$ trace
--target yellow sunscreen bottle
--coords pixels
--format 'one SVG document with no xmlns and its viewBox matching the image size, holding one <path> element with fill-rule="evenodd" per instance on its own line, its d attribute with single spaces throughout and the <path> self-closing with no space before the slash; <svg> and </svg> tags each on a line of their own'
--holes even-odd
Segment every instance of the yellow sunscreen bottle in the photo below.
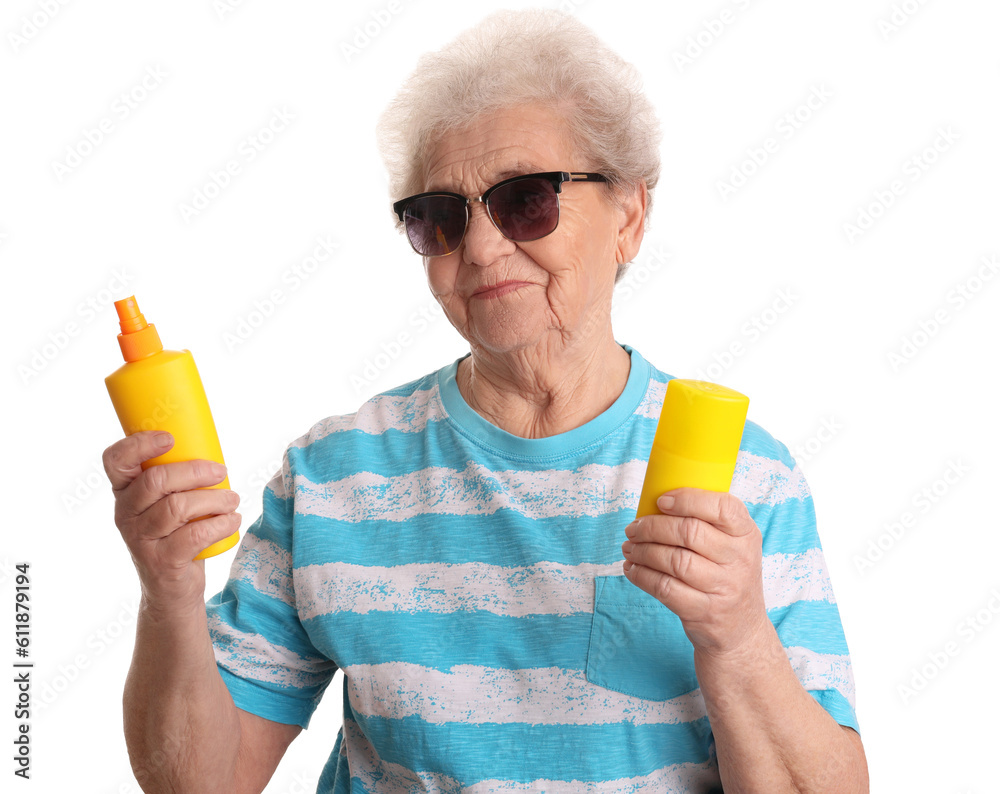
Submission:
<svg viewBox="0 0 1000 794">
<path fill-rule="evenodd" d="M 691 487 L 727 493 L 730 488 L 748 409 L 749 398 L 729 388 L 705 381 L 672 379 L 668 384 L 654 439 L 641 493 L 636 517 L 659 513 L 655 502 L 664 492 L 681 487 Z"/>
<path fill-rule="evenodd" d="M 190 351 L 164 350 L 154 325 L 147 323 L 133 296 L 115 302 L 121 329 L 118 340 L 126 363 L 104 380 L 125 435 L 145 430 L 169 431 L 173 436 L 175 444 L 165 453 L 142 463 L 143 470 L 155 465 L 195 459 L 211 460 L 225 465 L 217 433 L 201 380 Z M 223 553 L 239 543 L 239 531 L 205 548 L 194 559 L 203 559 Z M 228 478 L 209 488 L 230 489 Z"/>
</svg>

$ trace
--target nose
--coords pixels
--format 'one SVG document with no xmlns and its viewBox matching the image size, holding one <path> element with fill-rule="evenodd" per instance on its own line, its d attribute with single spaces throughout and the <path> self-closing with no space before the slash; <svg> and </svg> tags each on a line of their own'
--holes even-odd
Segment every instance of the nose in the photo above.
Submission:
<svg viewBox="0 0 1000 794">
<path fill-rule="evenodd" d="M 485 204 L 477 200 L 470 203 L 470 220 L 463 243 L 463 261 L 467 264 L 474 264 L 488 267 L 500 257 L 510 255 L 516 248 L 516 244 L 503 236 L 490 219 Z"/>
</svg>

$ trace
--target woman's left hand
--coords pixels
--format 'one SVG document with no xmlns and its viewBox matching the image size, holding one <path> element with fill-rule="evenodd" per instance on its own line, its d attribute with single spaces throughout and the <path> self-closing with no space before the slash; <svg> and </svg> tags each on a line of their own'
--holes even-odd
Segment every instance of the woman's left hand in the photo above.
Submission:
<svg viewBox="0 0 1000 794">
<path fill-rule="evenodd" d="M 627 540 L 623 545 L 624 571 L 631 582 L 659 600 L 680 618 L 687 635 L 697 650 L 713 655 L 726 656 L 749 651 L 770 625 L 763 602 L 761 534 L 742 501 L 730 494 L 683 487 L 666 493 L 656 502 L 662 514 L 643 516 L 626 527 Z"/>
</svg>

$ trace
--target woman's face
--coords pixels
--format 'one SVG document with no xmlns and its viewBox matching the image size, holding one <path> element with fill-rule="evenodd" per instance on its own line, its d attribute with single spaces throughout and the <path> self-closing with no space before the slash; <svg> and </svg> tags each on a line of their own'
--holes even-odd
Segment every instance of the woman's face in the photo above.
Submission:
<svg viewBox="0 0 1000 794">
<path fill-rule="evenodd" d="M 589 335 L 601 334 L 608 324 L 617 263 L 632 260 L 641 241 L 644 193 L 632 198 L 623 210 L 610 201 L 602 183 L 566 182 L 559 196 L 560 218 L 556 231 L 539 240 L 517 243 L 508 240 L 492 225 L 481 202 L 471 204 L 471 219 L 463 242 L 453 254 L 424 260 L 430 288 L 449 319 L 474 350 L 483 349 L 495 355 L 518 352 L 545 355 Z M 428 154 L 424 191 L 443 190 L 474 197 L 505 178 L 534 172 L 591 170 L 574 148 L 564 122 L 550 110 L 533 104 L 483 117 L 466 129 L 442 137 Z M 476 294 L 503 282 L 514 282 L 507 288 Z"/>
</svg>

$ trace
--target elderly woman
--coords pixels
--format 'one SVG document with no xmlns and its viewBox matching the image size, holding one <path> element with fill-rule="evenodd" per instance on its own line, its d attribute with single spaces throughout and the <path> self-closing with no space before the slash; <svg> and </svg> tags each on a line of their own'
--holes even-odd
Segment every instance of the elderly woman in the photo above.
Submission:
<svg viewBox="0 0 1000 794">
<path fill-rule="evenodd" d="M 259 792 L 312 714 L 337 668 L 344 672 L 344 721 L 320 780 L 319 792 L 654 791 L 708 792 L 867 791 L 866 764 L 855 721 L 850 661 L 821 550 L 808 488 L 785 447 L 752 422 L 746 426 L 731 494 L 681 488 L 659 498 L 660 513 L 631 523 L 668 376 L 614 338 L 609 314 L 615 282 L 639 251 L 658 173 L 657 126 L 632 69 L 576 21 L 553 11 L 494 15 L 438 53 L 425 57 L 380 123 L 398 222 L 424 263 L 431 291 L 471 352 L 432 374 L 374 397 L 351 415 L 326 418 L 287 448 L 282 467 L 264 491 L 262 514 L 246 532 L 224 589 L 205 603 L 203 562 L 191 557 L 239 525 L 234 492 L 199 489 L 222 480 L 223 468 L 202 461 L 138 468 L 172 442 L 167 434 L 139 433 L 110 446 L 104 460 L 117 497 L 116 519 L 141 577 L 143 598 L 134 658 L 124 697 L 126 737 L 134 769 L 146 791 Z"/>
</svg>

